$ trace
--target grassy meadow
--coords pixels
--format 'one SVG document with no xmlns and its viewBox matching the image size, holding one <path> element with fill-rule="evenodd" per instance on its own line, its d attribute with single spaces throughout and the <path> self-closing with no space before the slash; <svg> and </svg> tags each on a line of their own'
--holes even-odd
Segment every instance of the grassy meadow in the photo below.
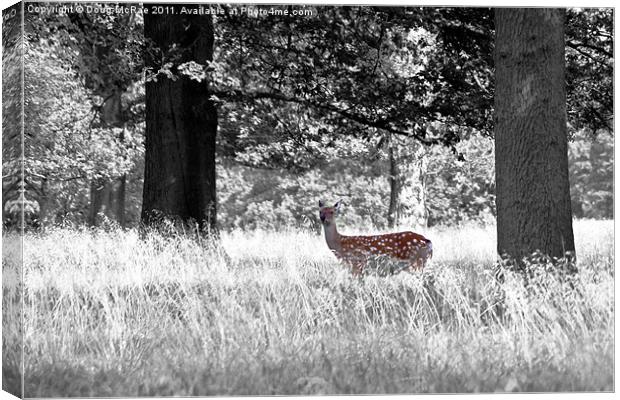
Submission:
<svg viewBox="0 0 620 400">
<path fill-rule="evenodd" d="M 579 273 L 568 283 L 544 272 L 525 283 L 522 276 L 504 270 L 502 282 L 495 277 L 495 227 L 436 228 L 423 232 L 433 241 L 434 258 L 423 272 L 353 278 L 331 255 L 321 236 L 309 230 L 234 232 L 223 233 L 219 245 L 186 235 L 139 234 L 135 231 L 105 231 L 58 229 L 24 237 L 25 265 L 25 397 L 90 396 L 144 396 L 429 393 L 517 391 L 613 391 L 614 287 L 613 221 L 575 221 Z M 18 370 L 15 348 L 17 325 L 10 313 L 15 311 L 15 285 L 19 262 L 17 236 L 5 235 L 3 256 L 4 290 L 4 368 Z"/>
</svg>

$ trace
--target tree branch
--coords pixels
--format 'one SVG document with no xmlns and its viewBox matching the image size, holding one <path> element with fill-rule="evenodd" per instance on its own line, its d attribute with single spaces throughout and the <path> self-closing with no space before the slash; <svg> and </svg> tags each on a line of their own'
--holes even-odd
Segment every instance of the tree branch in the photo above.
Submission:
<svg viewBox="0 0 620 400">
<path fill-rule="evenodd" d="M 253 92 L 244 92 L 240 90 L 235 90 L 217 91 L 211 91 L 211 94 L 223 99 L 234 102 L 250 99 L 256 100 L 259 99 L 270 99 L 284 102 L 293 103 L 309 106 L 317 109 L 337 114 L 347 119 L 369 127 L 380 129 L 386 132 L 415 138 L 417 140 L 426 145 L 433 145 L 443 143 L 440 139 L 433 138 L 429 139 L 418 133 L 404 130 L 393 127 L 387 119 L 381 119 L 373 120 L 361 115 L 349 112 L 329 103 L 322 103 L 315 101 L 286 95 L 282 93 L 274 92 L 263 92 L 259 91 Z"/>
<path fill-rule="evenodd" d="M 576 51 L 585 56 L 598 63 L 606 66 L 607 67 L 611 67 L 606 63 L 597 59 L 590 54 L 584 51 L 580 48 L 587 48 L 598 52 L 610 59 L 613 59 L 613 54 L 602 48 L 598 46 L 591 45 L 577 42 L 570 41 L 566 41 L 566 46 Z"/>
</svg>

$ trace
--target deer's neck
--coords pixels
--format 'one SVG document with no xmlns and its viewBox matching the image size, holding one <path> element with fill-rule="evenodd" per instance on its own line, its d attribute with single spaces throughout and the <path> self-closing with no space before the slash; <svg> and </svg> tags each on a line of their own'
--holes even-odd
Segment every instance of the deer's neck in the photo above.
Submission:
<svg viewBox="0 0 620 400">
<path fill-rule="evenodd" d="M 340 239 L 340 235 L 337 231 L 336 225 L 334 222 L 329 224 L 325 224 L 324 227 L 325 238 L 328 246 L 331 250 L 336 252 L 340 252 L 341 248 Z"/>
</svg>

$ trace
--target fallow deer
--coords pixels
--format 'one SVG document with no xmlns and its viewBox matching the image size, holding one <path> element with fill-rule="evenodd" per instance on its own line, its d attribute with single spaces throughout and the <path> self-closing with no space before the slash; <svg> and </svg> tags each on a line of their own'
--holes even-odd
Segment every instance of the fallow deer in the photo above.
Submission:
<svg viewBox="0 0 620 400">
<path fill-rule="evenodd" d="M 325 206 L 324 202 L 319 200 L 319 214 L 324 230 L 326 242 L 330 250 L 335 254 L 337 258 L 350 267 L 354 275 L 362 274 L 369 261 L 379 259 L 383 259 L 398 266 L 390 272 L 399 272 L 403 270 L 421 270 L 432 256 L 432 244 L 430 240 L 419 234 L 409 231 L 369 236 L 349 236 L 341 235 L 337 229 L 335 220 L 341 208 L 342 201 L 337 202 L 333 207 Z"/>
</svg>

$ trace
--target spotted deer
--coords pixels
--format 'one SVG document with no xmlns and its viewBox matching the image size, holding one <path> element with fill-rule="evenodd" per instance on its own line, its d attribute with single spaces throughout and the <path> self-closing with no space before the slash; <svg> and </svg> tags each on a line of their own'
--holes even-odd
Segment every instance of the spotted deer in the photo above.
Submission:
<svg viewBox="0 0 620 400">
<path fill-rule="evenodd" d="M 369 261 L 383 259 L 398 266 L 390 272 L 399 272 L 403 270 L 421 270 L 432 256 L 432 245 L 431 241 L 419 234 L 410 231 L 369 236 L 346 236 L 338 233 L 335 220 L 340 211 L 342 201 L 337 202 L 333 207 L 327 207 L 323 201 L 319 201 L 319 214 L 324 230 L 326 242 L 330 250 L 335 254 L 337 258 L 350 267 L 354 275 L 362 274 Z"/>
</svg>

